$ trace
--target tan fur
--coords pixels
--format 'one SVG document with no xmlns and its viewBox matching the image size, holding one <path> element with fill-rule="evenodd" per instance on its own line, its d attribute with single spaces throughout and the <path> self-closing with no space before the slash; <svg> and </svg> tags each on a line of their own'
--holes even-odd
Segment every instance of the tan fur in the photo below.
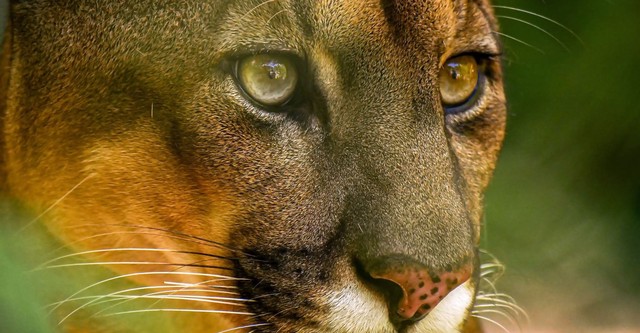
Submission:
<svg viewBox="0 0 640 333">
<path fill-rule="evenodd" d="M 233 305 L 186 302 L 163 303 L 163 307 L 250 312 L 258 316 L 175 312 L 155 314 L 176 326 L 161 327 L 170 332 L 207 332 L 264 322 L 270 325 L 254 328 L 256 332 L 328 332 L 334 320 L 331 299 L 340 289 L 354 286 L 380 308 L 385 298 L 358 275 L 356 261 L 364 265 L 383 256 L 401 254 L 435 271 L 477 264 L 477 249 L 481 226 L 482 194 L 491 176 L 503 138 L 506 113 L 499 60 L 490 60 L 486 91 L 473 112 L 445 115 L 439 99 L 438 72 L 450 57 L 466 53 L 499 54 L 490 5 L 485 0 L 157 1 L 38 1 L 12 2 L 11 23 L 3 51 L 0 93 L 3 192 L 33 210 L 53 240 L 73 252 L 120 248 L 173 249 L 181 252 L 112 251 L 87 254 L 83 260 L 107 262 L 104 277 L 141 272 L 188 272 L 192 275 L 144 275 L 123 279 L 123 286 L 163 286 L 165 282 L 204 283 L 213 274 L 240 278 L 219 283 L 257 301 Z M 241 96 L 225 66 L 236 57 L 264 51 L 292 53 L 305 60 L 308 101 L 301 110 L 278 113 L 261 110 Z M 94 317 L 88 309 L 69 317 L 61 327 L 68 332 L 116 332 L 152 330 Z M 464 308 L 460 312 L 460 330 L 479 333 L 480 327 Z M 356 319 L 344 323 L 344 332 L 367 332 Z M 63 318 L 75 306 L 58 308 L 54 316 Z M 403 325 L 399 331 L 420 333 L 418 326 Z M 378 329 L 381 333 L 395 331 L 390 323 Z M 155 262 L 151 265 L 120 264 L 116 262 Z M 477 286 L 477 268 L 469 289 Z"/>
</svg>

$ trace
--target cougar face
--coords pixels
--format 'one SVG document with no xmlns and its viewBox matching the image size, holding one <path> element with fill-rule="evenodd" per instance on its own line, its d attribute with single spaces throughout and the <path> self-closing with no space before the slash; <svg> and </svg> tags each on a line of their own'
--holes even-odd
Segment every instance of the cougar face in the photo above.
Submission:
<svg viewBox="0 0 640 333">
<path fill-rule="evenodd" d="M 2 73 L 4 178 L 5 192 L 30 207 L 54 239 L 73 252 L 86 252 L 82 257 L 143 288 L 152 287 L 184 296 L 162 299 L 194 314 L 181 314 L 181 332 L 219 331 L 252 332 L 450 332 L 471 331 L 470 313 L 476 289 L 482 193 L 491 176 L 503 136 L 506 110 L 502 87 L 496 26 L 489 3 L 484 0 L 393 0 L 71 1 L 36 1 L 12 2 L 10 27 L 6 38 Z M 62 306 L 52 313 L 64 318 L 63 330 L 83 332 L 95 326 L 90 312 L 73 313 Z M 104 332 L 144 331 L 101 323 Z"/>
</svg>

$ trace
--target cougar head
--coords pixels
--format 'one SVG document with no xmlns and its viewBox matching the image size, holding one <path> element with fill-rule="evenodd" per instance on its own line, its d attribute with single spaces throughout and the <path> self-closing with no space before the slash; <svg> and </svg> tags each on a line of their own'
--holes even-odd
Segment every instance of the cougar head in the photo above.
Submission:
<svg viewBox="0 0 640 333">
<path fill-rule="evenodd" d="M 136 284 L 148 297 L 150 287 L 175 307 L 154 305 L 159 309 L 183 309 L 181 331 L 312 332 L 460 332 L 467 326 L 478 280 L 478 248 L 482 211 L 482 193 L 491 176 L 503 136 L 506 115 L 495 21 L 487 0 L 386 0 L 80 1 L 39 1 L 13 1 L 1 75 L 5 191 L 32 209 L 55 241 L 90 262 L 106 267 L 116 277 Z M 72 312 L 61 305 L 55 311 L 73 331 L 92 326 L 91 310 Z M 93 265 L 69 268 L 88 271 Z"/>
</svg>

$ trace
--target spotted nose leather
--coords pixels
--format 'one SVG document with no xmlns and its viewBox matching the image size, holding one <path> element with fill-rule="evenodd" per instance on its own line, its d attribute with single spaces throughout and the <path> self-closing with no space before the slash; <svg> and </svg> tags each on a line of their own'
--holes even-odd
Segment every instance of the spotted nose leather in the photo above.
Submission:
<svg viewBox="0 0 640 333">
<path fill-rule="evenodd" d="M 455 271 L 447 271 L 435 274 L 430 274 L 427 269 L 409 266 L 405 266 L 401 268 L 396 268 L 383 272 L 372 272 L 370 273 L 373 278 L 386 280 L 392 282 L 400 287 L 402 291 L 402 295 L 397 307 L 397 315 L 403 320 L 412 320 L 416 321 L 422 319 L 431 311 L 453 290 L 465 282 L 470 278 L 472 269 L 469 264 Z"/>
</svg>

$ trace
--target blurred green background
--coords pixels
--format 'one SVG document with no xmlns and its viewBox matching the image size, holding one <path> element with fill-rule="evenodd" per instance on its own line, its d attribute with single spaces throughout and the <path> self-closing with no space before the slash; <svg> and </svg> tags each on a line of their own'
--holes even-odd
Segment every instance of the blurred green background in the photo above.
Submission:
<svg viewBox="0 0 640 333">
<path fill-rule="evenodd" d="M 524 332 L 640 332 L 640 108 L 637 100 L 640 96 L 640 0 L 584 0 L 580 1 L 500 0 L 494 4 L 524 10 L 553 19 L 572 30 L 579 38 L 560 26 L 538 16 L 507 8 L 496 8 L 504 36 L 506 84 L 510 112 L 507 137 L 496 175 L 486 197 L 486 225 L 483 246 L 506 264 L 507 271 L 497 286 L 512 295 L 529 312 L 531 323 Z M 3 283 L 10 283 L 17 288 L 0 288 L 0 304 L 10 305 L 13 311 L 0 311 L 6 315 L 26 315 L 36 319 L 38 311 L 15 311 L 21 301 L 29 307 L 25 297 L 28 286 L 8 273 L 16 263 L 1 255 L 0 261 Z M 0 320 L 1 331 L 44 331 L 40 322 L 5 317 Z M 18 329 L 19 323 L 30 323 L 31 329 Z M 500 332 L 499 328 L 488 324 L 491 331 Z M 539 30 L 545 29 L 552 37 Z"/>
<path fill-rule="evenodd" d="M 579 38 L 558 25 L 534 15 L 507 8 L 496 8 L 501 24 L 505 46 L 506 87 L 510 111 L 507 138 L 494 180 L 486 196 L 486 223 L 484 247 L 504 262 L 508 270 L 498 286 L 514 296 L 528 311 L 531 317 L 530 332 L 640 332 L 640 106 L 640 0 L 527 1 L 499 0 L 494 5 L 523 9 L 552 19 L 571 29 Z M 552 37 L 537 28 L 545 29 Z"/>
</svg>

